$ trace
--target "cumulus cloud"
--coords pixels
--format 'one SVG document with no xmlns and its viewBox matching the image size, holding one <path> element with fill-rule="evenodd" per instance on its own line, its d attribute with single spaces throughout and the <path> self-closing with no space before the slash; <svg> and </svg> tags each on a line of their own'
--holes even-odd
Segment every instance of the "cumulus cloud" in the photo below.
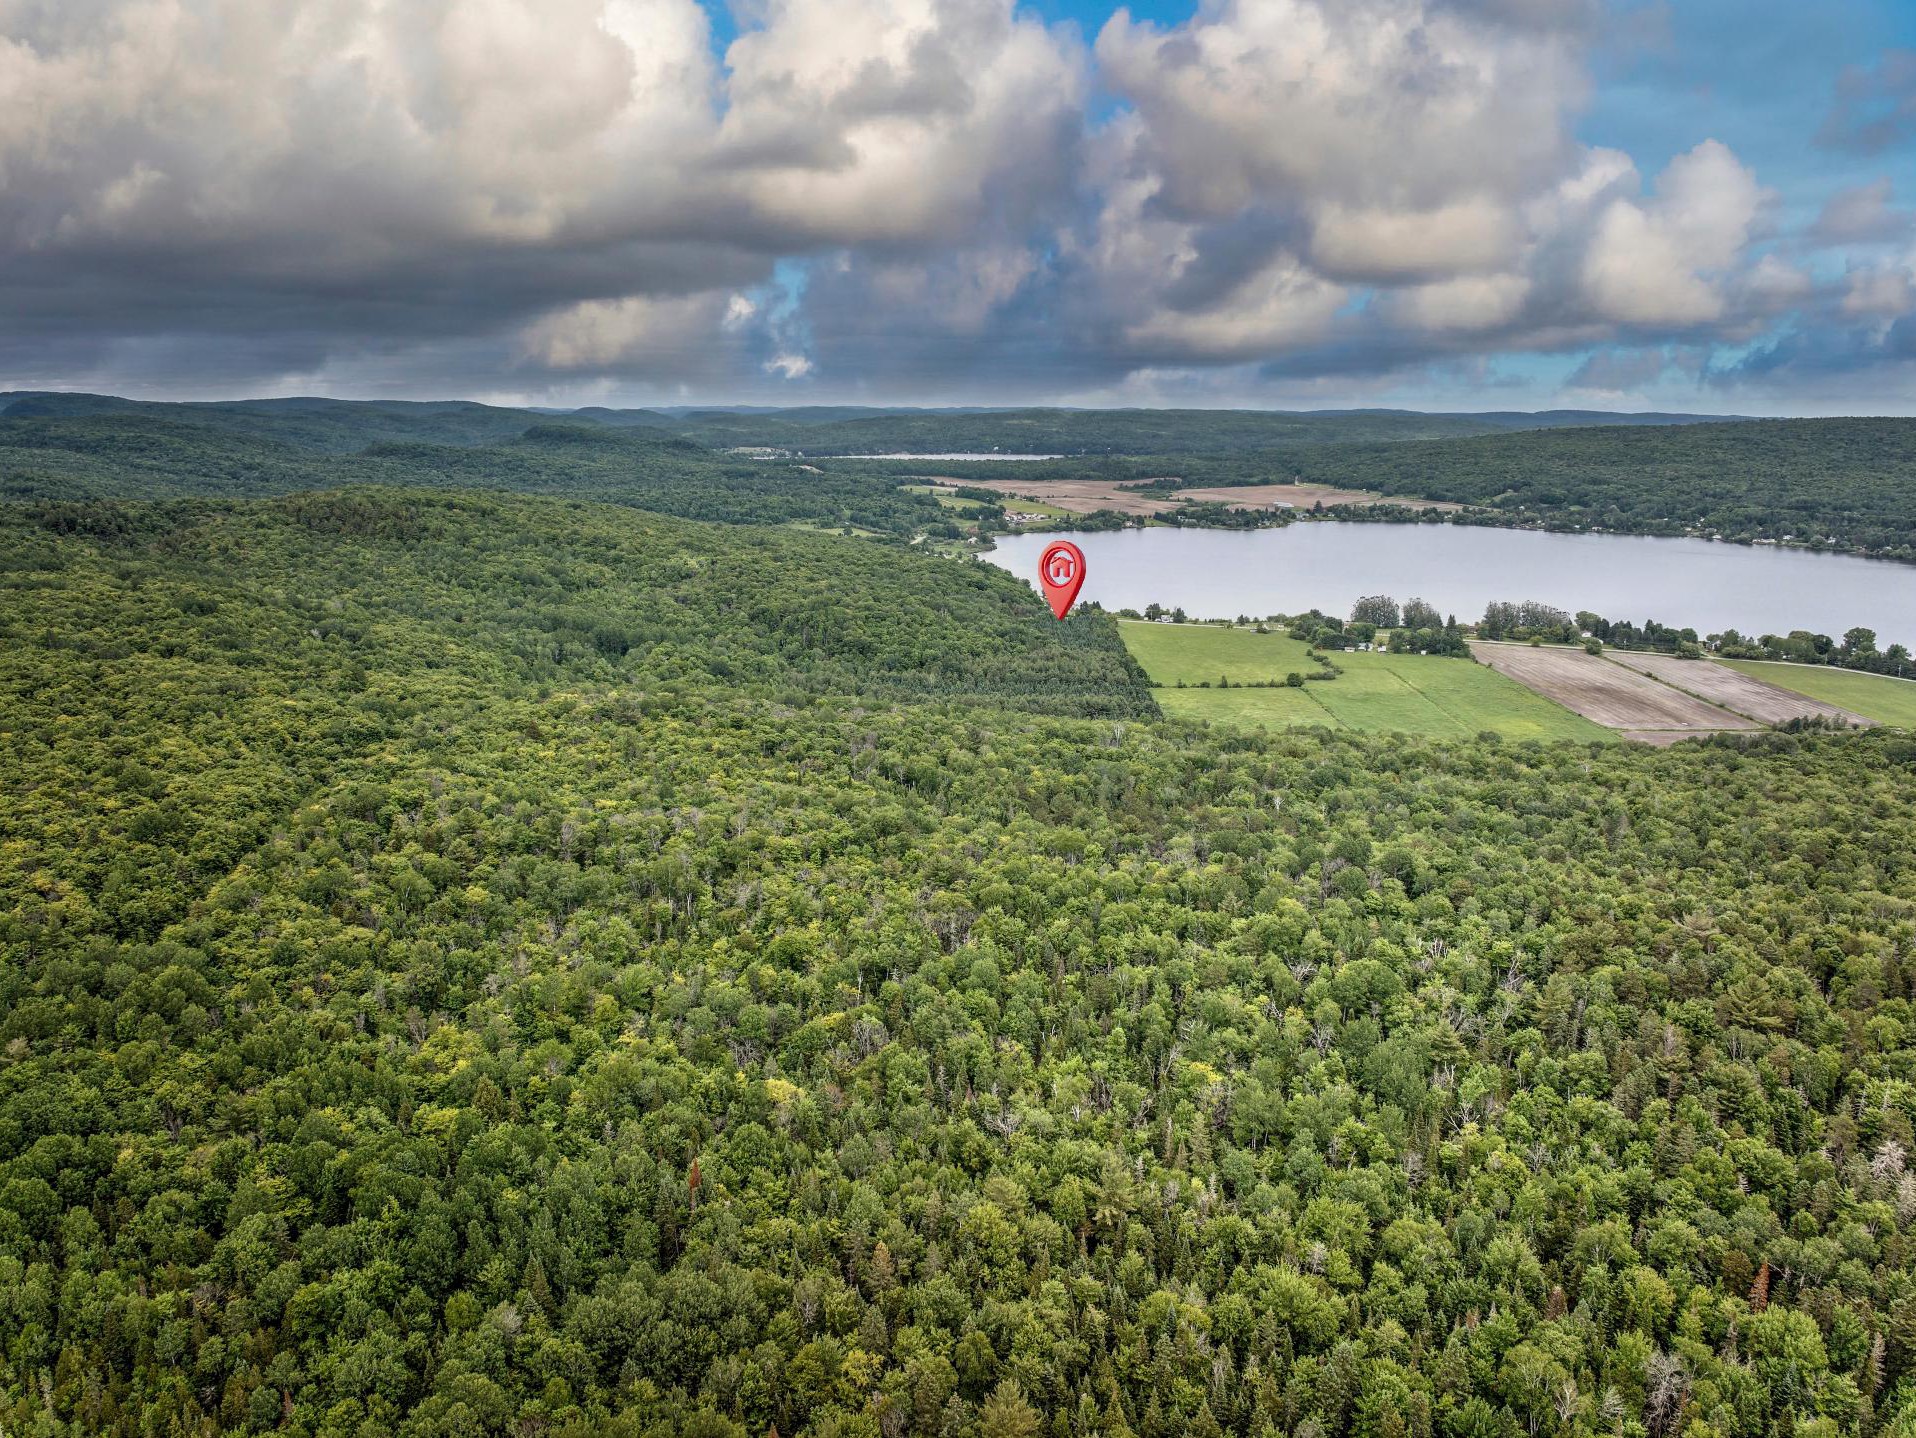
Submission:
<svg viewBox="0 0 1916 1438">
<path fill-rule="evenodd" d="M 1871 182 L 1838 190 L 1826 203 L 1807 234 L 1814 243 L 1825 245 L 1878 242 L 1896 239 L 1916 229 L 1916 215 L 1893 205 L 1893 184 L 1887 176 Z"/>
<path fill-rule="evenodd" d="M 738 330 L 756 315 L 756 306 L 744 295 L 701 294 L 663 299 L 641 295 L 612 300 L 588 300 L 545 315 L 527 327 L 524 337 L 529 353 L 545 364 L 558 370 L 599 369 L 639 362 L 684 367 L 686 353 L 708 344 L 721 332 Z"/>
<path fill-rule="evenodd" d="M 1719 280 L 1743 254 L 1764 197 L 1753 175 L 1719 142 L 1707 141 L 1670 162 L 1652 199 L 1615 198 L 1602 211 L 1584 266 L 1585 289 L 1596 314 L 1624 325 L 1686 327 L 1718 320 L 1724 313 L 1727 295 Z"/>
<path fill-rule="evenodd" d="M 1562 350 L 1644 330 L 1741 332 L 1800 292 L 1801 276 L 1752 252 L 1769 196 L 1727 146 L 1708 140 L 1673 160 L 1648 191 L 1628 155 L 1577 143 L 1571 126 L 1586 85 L 1581 59 L 1592 14 L 1585 5 L 1490 0 L 1214 0 L 1187 23 L 1168 29 L 1115 16 L 1096 41 L 1102 76 L 1130 108 L 1100 136 L 1099 210 L 1081 254 L 1090 311 L 1121 318 L 1111 333 L 1140 362 L 1238 362 L 1258 352 L 1281 373 L 1422 363 L 1488 348 Z"/>
<path fill-rule="evenodd" d="M 1499 197 L 1527 193 L 1561 169 L 1569 144 L 1562 117 L 1587 86 L 1571 43 L 1553 29 L 1515 31 L 1478 22 L 1464 12 L 1395 0 L 1223 0 L 1172 31 L 1134 22 L 1121 10 L 1097 38 L 1097 54 L 1107 80 L 1142 115 L 1164 206 L 1179 217 L 1214 220 L 1275 193 L 1294 192 L 1314 203 L 1412 212 L 1451 204 L 1475 191 Z"/>
<path fill-rule="evenodd" d="M 209 351 L 254 325 L 307 339 L 306 351 L 462 334 L 561 369 L 665 360 L 696 319 L 723 317 L 728 296 L 767 281 L 778 258 L 843 245 L 896 256 L 1027 230 L 1068 186 L 1081 133 L 1083 50 L 1000 0 L 768 0 L 720 63 L 697 0 L 295 0 L 273 7 L 242 0 L 0 0 L 0 290 L 14 319 L 0 362 L 85 338 L 121 351 L 147 337 L 204 335 Z"/>
<path fill-rule="evenodd" d="M 1079 129 L 1084 82 L 1081 54 L 1036 20 L 1016 17 L 1004 0 L 771 0 L 760 27 L 741 36 L 729 50 L 729 102 L 714 157 L 721 170 L 748 175 L 752 207 L 787 234 L 830 243 L 944 244 L 975 230 L 1001 208 L 1022 215 L 1042 210 L 1069 180 Z"/>
<path fill-rule="evenodd" d="M 1889 323 L 1916 314 L 1916 250 L 1892 259 L 1853 268 L 1846 277 L 1840 305 L 1843 315 L 1856 319 Z"/>
<path fill-rule="evenodd" d="M 1700 135 L 1658 175 L 1576 137 L 1593 52 L 1620 21 L 1600 0 L 1204 0 L 1186 23 L 1161 27 L 1117 10 L 1091 43 L 1009 0 L 739 0 L 739 33 L 721 53 L 698 0 L 0 0 L 0 384 L 88 383 L 101 387 L 586 391 L 624 381 L 751 398 L 828 385 L 879 397 L 1016 396 L 1211 388 L 1215 375 L 1307 386 L 1431 366 L 1460 377 L 1509 352 L 1655 355 L 1669 344 L 1744 343 L 1799 312 L 1861 326 L 1894 324 L 1901 261 L 1794 266 L 1769 242 L 1770 196 L 1744 159 Z M 1843 77 L 1823 142 L 1858 150 L 1893 142 L 1904 124 L 1905 62 L 1896 55 Z M 1791 247 L 1897 243 L 1910 223 L 1884 179 L 1837 194 Z"/>
</svg>

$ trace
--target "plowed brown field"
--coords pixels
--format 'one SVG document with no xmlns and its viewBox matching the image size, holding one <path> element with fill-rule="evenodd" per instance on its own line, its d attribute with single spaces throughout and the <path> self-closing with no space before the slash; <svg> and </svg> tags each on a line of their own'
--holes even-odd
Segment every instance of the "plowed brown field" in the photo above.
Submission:
<svg viewBox="0 0 1916 1438">
<path fill-rule="evenodd" d="M 1680 659 L 1672 655 L 1611 651 L 1605 656 L 1614 663 L 1640 672 L 1765 724 L 1781 723 L 1796 718 L 1820 718 L 1859 727 L 1868 727 L 1869 720 L 1839 707 L 1783 689 L 1746 674 L 1709 661 Z"/>
<path fill-rule="evenodd" d="M 1186 502 L 1217 503 L 1240 509 L 1267 509 L 1278 506 L 1307 510 L 1320 503 L 1325 506 L 1387 504 L 1456 511 L 1464 506 L 1449 503 L 1383 496 L 1374 493 L 1315 484 L 1199 487 L 1177 491 L 1175 498 L 1139 493 L 1135 484 L 1108 480 L 1066 480 L 968 479 L 950 476 L 927 477 L 931 483 L 991 490 L 1008 498 L 1022 497 L 1080 514 L 1108 510 L 1130 515 L 1150 516 L 1176 509 Z"/>
<path fill-rule="evenodd" d="M 1477 642 L 1470 647 L 1478 660 L 1590 720 L 1647 742 L 1666 742 L 1696 734 L 1758 727 L 1753 720 L 1678 690 L 1618 663 L 1577 650 L 1512 644 Z"/>
<path fill-rule="evenodd" d="M 1062 481 L 971 480 L 942 476 L 930 481 L 938 484 L 991 490 L 1008 498 L 1024 498 L 1076 513 L 1090 514 L 1105 509 L 1128 515 L 1151 516 L 1177 508 L 1178 502 L 1163 497 L 1140 495 L 1133 486 L 1110 481 Z"/>
<path fill-rule="evenodd" d="M 1394 496 L 1384 496 L 1371 492 L 1313 484 L 1274 484 L 1238 487 L 1224 486 L 1185 489 L 1178 492 L 1180 499 L 1223 504 L 1238 509 L 1258 509 L 1279 506 L 1307 510 L 1319 502 L 1325 506 L 1386 504 L 1451 511 L 1461 510 L 1464 506 L 1453 503 Z"/>
</svg>

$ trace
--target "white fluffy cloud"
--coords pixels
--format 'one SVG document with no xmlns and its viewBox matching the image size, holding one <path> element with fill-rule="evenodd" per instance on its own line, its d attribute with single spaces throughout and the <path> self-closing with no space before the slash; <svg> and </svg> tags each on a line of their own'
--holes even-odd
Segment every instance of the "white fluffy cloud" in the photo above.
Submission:
<svg viewBox="0 0 1916 1438">
<path fill-rule="evenodd" d="M 1369 363 L 1448 354 L 1474 346 L 1553 349 L 1600 342 L 1622 330 L 1732 328 L 1787 301 L 1794 279 L 1752 253 L 1766 194 L 1726 146 L 1709 140 L 1671 162 L 1648 197 L 1629 156 L 1577 144 L 1570 129 L 1585 83 L 1580 59 L 1590 7 L 1430 0 L 1210 0 L 1189 23 L 1167 30 L 1115 17 L 1096 44 L 1103 75 L 1133 109 L 1105 138 L 1113 174 L 1088 256 L 1132 315 L 1122 333 L 1162 359 L 1150 342 L 1173 338 L 1178 355 L 1230 363 L 1263 349 L 1271 359 L 1322 344 Z"/>
<path fill-rule="evenodd" d="M 740 36 L 727 55 L 731 76 L 715 160 L 725 171 L 745 175 L 752 209 L 786 233 L 832 244 L 962 240 L 1004 205 L 1021 214 L 1041 210 L 1069 178 L 1084 93 L 1081 57 L 1038 21 L 1015 17 L 1004 0 L 770 0 L 762 27 Z"/>
<path fill-rule="evenodd" d="M 71 339 L 90 309 L 100 339 L 257 323 L 326 346 L 444 331 L 506 336 L 499 350 L 563 369 L 667 360 L 694 320 L 721 320 L 729 296 L 767 279 L 777 258 L 844 246 L 898 259 L 1026 234 L 1070 187 L 1081 137 L 1085 54 L 1066 37 L 1015 13 L 1010 0 L 768 0 L 721 61 L 696 0 L 193 0 L 0 0 L 0 245 L 21 301 L 9 311 Z"/>
<path fill-rule="evenodd" d="M 1277 195 L 1296 194 L 1309 209 L 1335 204 L 1369 212 L 1406 214 L 1528 193 L 1561 169 L 1567 144 L 1562 115 L 1587 88 L 1571 41 L 1551 28 L 1515 29 L 1421 0 L 1212 0 L 1190 23 L 1168 30 L 1134 22 L 1121 10 L 1098 36 L 1097 54 L 1107 80 L 1143 117 L 1165 207 L 1187 218 L 1218 219 Z"/>
<path fill-rule="evenodd" d="M 1583 279 L 1594 314 L 1627 325 L 1684 328 L 1722 319 L 1728 298 L 1723 281 L 1745 252 L 1764 197 L 1753 175 L 1721 143 L 1707 141 L 1669 163 L 1651 200 L 1617 197 L 1603 208 L 1585 261 Z"/>
<path fill-rule="evenodd" d="M 1646 183 L 1629 156 L 1577 141 L 1588 50 L 1604 16 L 1596 0 L 1204 0 L 1188 23 L 1162 28 L 1117 12 L 1091 46 L 1007 0 L 739 0 L 740 33 L 721 56 L 695 0 L 0 0 L 0 305 L 0 385 L 82 376 L 110 386 L 162 372 L 231 388 L 239 377 L 385 373 L 398 387 L 496 389 L 503 374 L 577 385 L 620 375 L 734 391 L 828 382 L 937 392 L 948 374 L 985 374 L 1053 388 L 1114 391 L 1129 375 L 1264 364 L 1298 375 L 1348 374 L 1511 351 L 1732 339 L 1812 300 L 1878 316 L 1894 305 L 1897 265 L 1853 271 L 1844 301 L 1765 247 L 1766 192 L 1730 149 L 1706 138 Z M 1825 244 L 1892 235 L 1885 182 L 1833 200 L 1810 237 Z"/>
</svg>

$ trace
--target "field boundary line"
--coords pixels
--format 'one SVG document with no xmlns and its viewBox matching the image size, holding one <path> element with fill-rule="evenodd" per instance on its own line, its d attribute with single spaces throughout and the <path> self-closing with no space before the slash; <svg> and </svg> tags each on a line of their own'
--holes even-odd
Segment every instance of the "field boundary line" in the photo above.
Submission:
<svg viewBox="0 0 1916 1438">
<path fill-rule="evenodd" d="M 1692 690 L 1649 670 L 1639 669 L 1618 658 L 1606 649 L 1601 657 L 1633 673 L 1737 717 L 1761 728 L 1770 727 L 1755 716 L 1733 707 L 1714 697 Z"/>
<path fill-rule="evenodd" d="M 1395 671 L 1385 671 L 1392 673 L 1425 702 L 1455 725 L 1460 732 L 1461 736 L 1467 738 L 1482 731 L 1472 729 L 1469 723 L 1459 714 L 1446 706 L 1407 677 Z M 1565 712 L 1571 712 L 1564 706 L 1558 705 L 1559 708 L 1565 708 Z"/>
</svg>

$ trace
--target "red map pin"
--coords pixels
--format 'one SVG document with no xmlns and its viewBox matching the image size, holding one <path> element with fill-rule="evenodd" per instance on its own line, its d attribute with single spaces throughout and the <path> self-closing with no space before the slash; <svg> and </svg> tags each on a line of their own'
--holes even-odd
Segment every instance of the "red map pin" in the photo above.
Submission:
<svg viewBox="0 0 1916 1438">
<path fill-rule="evenodd" d="M 1059 621 L 1064 619 L 1078 596 L 1085 579 L 1086 563 L 1083 553 L 1076 545 L 1067 541 L 1057 541 L 1048 546 L 1040 558 L 1040 576 L 1042 587 L 1052 610 Z"/>
</svg>

